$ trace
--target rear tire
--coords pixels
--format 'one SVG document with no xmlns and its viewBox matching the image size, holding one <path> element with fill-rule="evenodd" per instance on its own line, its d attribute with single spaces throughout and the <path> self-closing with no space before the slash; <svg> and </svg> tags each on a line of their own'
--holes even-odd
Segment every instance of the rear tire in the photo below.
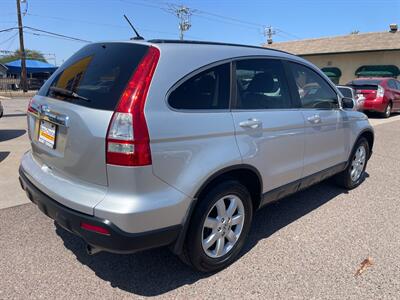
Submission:
<svg viewBox="0 0 400 300">
<path fill-rule="evenodd" d="M 385 118 L 389 118 L 391 115 L 392 108 L 392 104 L 390 102 L 386 107 L 384 112 L 382 113 L 382 117 Z"/>
<path fill-rule="evenodd" d="M 347 189 L 353 189 L 361 184 L 365 177 L 365 171 L 367 164 L 369 156 L 370 151 L 368 141 L 363 137 L 357 141 L 347 164 L 348 165 L 344 171 L 338 174 L 335 178 L 338 185 Z"/>
<path fill-rule="evenodd" d="M 245 186 L 238 182 L 233 180 L 229 180 L 216 185 L 203 197 L 198 199 L 199 202 L 192 216 L 185 242 L 182 260 L 186 263 L 191 265 L 195 269 L 202 272 L 212 272 L 220 270 L 226 267 L 235 260 L 243 246 L 251 226 L 253 210 L 250 193 Z"/>
</svg>

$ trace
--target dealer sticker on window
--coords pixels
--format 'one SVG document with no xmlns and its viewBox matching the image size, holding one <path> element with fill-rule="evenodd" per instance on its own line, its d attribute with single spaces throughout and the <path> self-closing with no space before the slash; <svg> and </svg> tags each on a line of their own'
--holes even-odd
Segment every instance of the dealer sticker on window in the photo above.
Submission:
<svg viewBox="0 0 400 300">
<path fill-rule="evenodd" d="M 39 137 L 38 141 L 53 149 L 54 149 L 55 144 L 56 132 L 56 125 L 53 124 L 49 122 L 42 120 L 40 122 Z"/>
</svg>

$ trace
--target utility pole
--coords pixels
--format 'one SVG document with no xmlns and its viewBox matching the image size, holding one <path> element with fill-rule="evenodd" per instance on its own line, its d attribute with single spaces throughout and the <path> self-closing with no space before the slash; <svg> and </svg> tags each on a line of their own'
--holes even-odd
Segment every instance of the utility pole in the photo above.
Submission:
<svg viewBox="0 0 400 300">
<path fill-rule="evenodd" d="M 17 8 L 18 23 L 19 33 L 20 48 L 21 60 L 21 86 L 24 92 L 27 92 L 27 79 L 26 60 L 26 55 L 24 47 L 23 31 L 22 18 L 21 14 L 20 1 L 22 0 L 16 0 Z"/>
<path fill-rule="evenodd" d="M 269 26 L 264 28 L 264 36 L 267 37 L 267 44 L 269 44 L 269 45 L 273 43 L 273 39 L 272 38 L 274 34 L 275 36 L 276 32 L 271 26 Z"/>
<path fill-rule="evenodd" d="M 180 40 L 183 40 L 184 36 L 184 32 L 188 31 L 191 27 L 191 15 L 192 15 L 194 11 L 187 7 L 182 5 L 181 6 L 171 5 L 170 6 L 168 10 L 168 11 L 173 13 L 179 20 L 179 22 Z"/>
</svg>

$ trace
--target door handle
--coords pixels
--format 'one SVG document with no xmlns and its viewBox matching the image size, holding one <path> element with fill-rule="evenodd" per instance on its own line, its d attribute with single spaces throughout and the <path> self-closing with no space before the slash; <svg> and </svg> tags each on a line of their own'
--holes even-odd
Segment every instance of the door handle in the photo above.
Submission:
<svg viewBox="0 0 400 300">
<path fill-rule="evenodd" d="M 308 121 L 313 124 L 317 124 L 321 123 L 321 117 L 317 114 L 314 115 L 307 118 Z"/>
<path fill-rule="evenodd" d="M 263 122 L 257 119 L 252 118 L 245 121 L 243 121 L 239 123 L 239 126 L 243 128 L 248 128 L 255 129 L 261 127 L 262 123 Z"/>
</svg>

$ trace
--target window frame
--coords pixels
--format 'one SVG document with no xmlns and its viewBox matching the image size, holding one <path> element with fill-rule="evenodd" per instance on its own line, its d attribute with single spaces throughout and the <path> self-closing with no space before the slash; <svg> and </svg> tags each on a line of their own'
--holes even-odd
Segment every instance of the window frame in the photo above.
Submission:
<svg viewBox="0 0 400 300">
<path fill-rule="evenodd" d="M 294 101 L 299 109 L 304 110 L 322 110 L 326 111 L 335 110 L 342 110 L 341 98 L 340 93 L 337 92 L 336 88 L 330 80 L 327 80 L 320 74 L 321 70 L 318 70 L 298 61 L 290 60 L 284 60 L 285 69 L 286 73 L 286 77 L 288 78 L 290 84 L 290 88 Z M 298 93 L 298 89 L 293 74 L 290 64 L 296 64 L 301 66 L 309 70 L 314 73 L 322 80 L 326 83 L 336 96 L 337 106 L 336 108 L 308 108 L 302 107 L 301 99 Z"/>
<path fill-rule="evenodd" d="M 232 70 L 231 74 L 232 80 L 231 82 L 232 86 L 232 102 L 231 111 L 238 112 L 261 111 L 273 111 L 286 110 L 284 111 L 292 110 L 296 110 L 298 109 L 295 105 L 287 76 L 283 59 L 281 57 L 265 56 L 248 56 L 244 57 L 241 57 L 233 59 L 232 64 Z M 251 109 L 237 108 L 237 98 L 238 100 L 237 94 L 238 90 L 237 89 L 236 64 L 238 61 L 249 60 L 257 60 L 261 59 L 266 60 L 275 60 L 280 62 L 281 64 L 285 83 L 288 90 L 288 94 L 290 106 L 289 108 L 267 108 Z"/>
<path fill-rule="evenodd" d="M 172 85 L 168 90 L 165 97 L 165 102 L 168 108 L 173 111 L 177 112 L 194 113 L 211 113 L 209 112 L 218 113 L 225 113 L 231 111 L 232 101 L 232 59 L 225 59 L 223 60 L 214 62 L 203 66 L 199 68 L 192 71 L 184 76 Z M 169 100 L 170 97 L 173 92 L 185 83 L 191 79 L 195 77 L 201 73 L 211 69 L 217 67 L 224 65 L 225 64 L 229 64 L 229 73 L 230 71 L 229 78 L 229 95 L 228 108 L 224 109 L 194 109 L 176 108 L 170 105 Z"/>
</svg>

